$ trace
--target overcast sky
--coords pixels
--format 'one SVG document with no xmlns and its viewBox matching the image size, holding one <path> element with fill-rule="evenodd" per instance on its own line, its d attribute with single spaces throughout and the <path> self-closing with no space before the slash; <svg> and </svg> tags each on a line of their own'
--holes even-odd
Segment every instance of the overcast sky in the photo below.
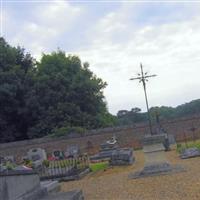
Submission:
<svg viewBox="0 0 200 200">
<path fill-rule="evenodd" d="M 22 46 L 36 58 L 39 60 L 42 52 L 47 53 L 57 49 L 59 47 L 67 53 L 75 54 L 79 56 L 83 62 L 88 61 L 90 64 L 90 69 L 98 76 L 108 83 L 108 85 L 104 92 L 110 113 L 116 114 L 118 110 L 125 109 L 129 110 L 134 107 L 140 107 L 145 112 L 145 104 L 144 95 L 141 84 L 136 81 L 129 81 L 129 78 L 134 77 L 140 70 L 139 66 L 142 61 L 144 70 L 152 74 L 159 75 L 149 81 L 147 86 L 150 106 L 176 106 L 192 100 L 200 98 L 199 92 L 200 86 L 200 3 L 166 2 L 145 2 L 95 1 L 35 1 L 3 0 L 2 7 L 1 33 L 10 44 L 15 46 L 18 45 Z"/>
</svg>

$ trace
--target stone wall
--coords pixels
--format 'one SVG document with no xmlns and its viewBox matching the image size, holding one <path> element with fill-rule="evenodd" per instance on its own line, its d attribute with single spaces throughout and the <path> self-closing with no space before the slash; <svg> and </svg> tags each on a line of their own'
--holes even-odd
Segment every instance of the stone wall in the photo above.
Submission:
<svg viewBox="0 0 200 200">
<path fill-rule="evenodd" d="M 44 138 L 15 142 L 0 144 L 0 156 L 14 155 L 18 158 L 25 155 L 27 151 L 31 148 L 39 147 L 44 149 L 48 152 L 46 153 L 50 153 L 54 150 L 61 150 L 65 151 L 68 145 L 78 144 L 82 150 L 82 151 L 86 151 L 91 153 L 95 153 L 98 149 L 100 144 L 111 137 L 115 134 L 118 140 L 121 147 L 128 147 L 141 148 L 141 140 L 146 132 L 148 134 L 148 124 L 140 123 L 141 124 L 136 124 L 132 126 L 115 127 L 103 129 L 93 130 L 88 132 L 83 135 L 69 135 L 68 137 L 56 138 Z M 191 117 L 183 118 L 170 121 L 161 121 L 162 126 L 167 133 L 174 134 L 177 140 L 178 141 L 182 141 L 186 138 L 188 139 L 192 139 L 193 135 L 190 129 L 192 127 L 198 128 L 195 132 L 195 137 L 200 139 L 200 116 L 195 116 Z"/>
</svg>

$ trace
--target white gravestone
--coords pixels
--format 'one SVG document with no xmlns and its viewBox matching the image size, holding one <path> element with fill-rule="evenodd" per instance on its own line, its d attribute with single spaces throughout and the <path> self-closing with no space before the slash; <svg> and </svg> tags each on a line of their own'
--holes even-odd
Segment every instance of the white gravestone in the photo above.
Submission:
<svg viewBox="0 0 200 200">
<path fill-rule="evenodd" d="M 27 153 L 27 155 L 28 159 L 32 161 L 35 168 L 36 167 L 37 167 L 43 164 L 41 163 L 48 158 L 47 157 L 45 150 L 40 148 L 33 148 L 35 149 L 30 149 Z"/>
</svg>

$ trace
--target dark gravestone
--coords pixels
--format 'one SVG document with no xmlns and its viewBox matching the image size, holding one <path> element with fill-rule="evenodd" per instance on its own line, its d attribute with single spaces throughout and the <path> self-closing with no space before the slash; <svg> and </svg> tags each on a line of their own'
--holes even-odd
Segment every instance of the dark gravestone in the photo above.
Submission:
<svg viewBox="0 0 200 200">
<path fill-rule="evenodd" d="M 112 165 L 129 165 L 133 164 L 133 163 L 135 159 L 135 158 L 133 154 L 133 149 L 129 148 L 125 148 L 127 149 L 117 149 L 114 151 L 113 152 L 111 156 L 110 163 Z"/>
<path fill-rule="evenodd" d="M 183 150 L 180 155 L 180 156 L 182 159 L 186 159 L 200 156 L 200 150 L 198 148 L 194 147 L 190 148 L 188 148 Z"/>
</svg>

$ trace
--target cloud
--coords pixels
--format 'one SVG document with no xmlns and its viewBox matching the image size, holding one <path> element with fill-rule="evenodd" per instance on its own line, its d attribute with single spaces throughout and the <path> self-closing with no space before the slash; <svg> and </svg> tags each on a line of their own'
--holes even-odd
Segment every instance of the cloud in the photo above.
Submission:
<svg viewBox="0 0 200 200">
<path fill-rule="evenodd" d="M 15 20 L 11 13 L 7 13 L 7 15 L 10 15 L 9 20 L 6 21 L 7 27 L 6 32 L 12 30 L 11 23 L 12 25 L 11 19 L 15 21 L 15 26 L 18 30 L 14 34 L 9 36 L 10 41 L 14 46 L 19 44 L 25 46 L 34 56 L 38 58 L 41 56 L 41 52 L 48 52 L 54 50 L 58 47 L 56 44 L 60 36 L 64 33 L 70 30 L 75 22 L 79 17 L 82 11 L 78 6 L 72 6 L 66 1 L 57 1 L 59 2 L 42 3 L 36 4 L 38 5 L 33 5 L 32 9 L 29 8 L 32 6 L 27 3 L 29 9 L 29 14 L 27 18 L 22 20 Z"/>
</svg>

